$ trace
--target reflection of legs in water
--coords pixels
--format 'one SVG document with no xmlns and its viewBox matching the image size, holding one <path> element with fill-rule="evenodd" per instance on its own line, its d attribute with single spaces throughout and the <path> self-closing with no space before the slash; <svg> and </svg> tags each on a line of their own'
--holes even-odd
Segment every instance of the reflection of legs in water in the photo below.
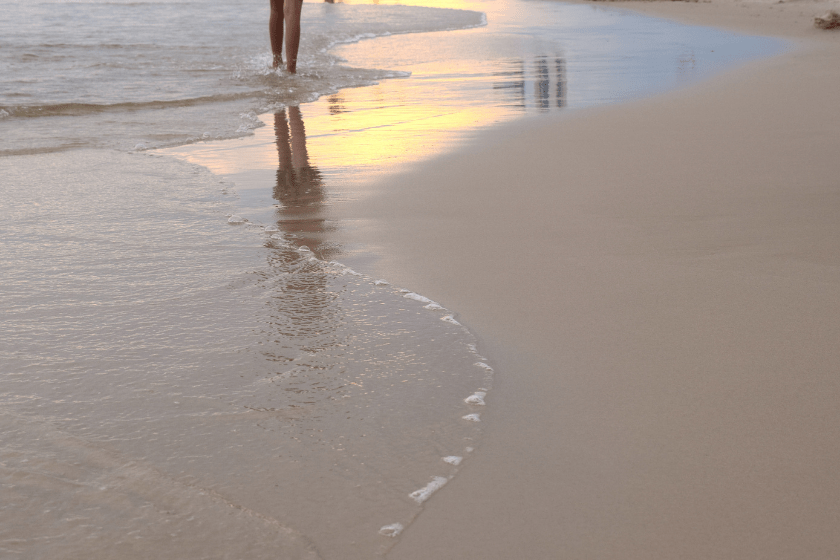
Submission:
<svg viewBox="0 0 840 560">
<path fill-rule="evenodd" d="M 279 211 L 281 228 L 289 234 L 306 236 L 323 233 L 323 222 L 319 215 L 322 208 L 323 196 L 323 185 L 319 171 L 309 164 L 304 125 L 299 107 L 289 107 L 288 110 L 282 110 L 275 114 L 275 128 L 278 157 L 277 180 L 274 191 L 274 196 L 281 204 Z M 306 244 L 312 246 L 313 240 L 307 240 Z"/>
<path fill-rule="evenodd" d="M 296 169 L 300 170 L 309 166 L 308 151 L 307 153 L 305 130 L 299 106 L 293 106 L 289 108 L 289 123 L 291 136 L 292 162 Z"/>
<path fill-rule="evenodd" d="M 550 81 L 548 65 L 545 56 L 539 56 L 535 58 L 536 71 L 535 94 L 538 108 L 543 111 L 548 110 L 550 106 L 549 97 L 550 97 L 549 88 Z"/>
<path fill-rule="evenodd" d="M 277 180 L 275 188 L 274 197 L 282 202 L 284 192 L 288 192 L 290 190 L 289 186 L 294 184 L 294 170 L 292 164 L 292 158 L 289 128 L 286 116 L 286 111 L 283 109 L 275 114 L 275 130 L 279 164 L 277 174 Z"/>
<path fill-rule="evenodd" d="M 299 107 L 295 106 L 288 108 L 288 121 L 285 109 L 275 114 L 275 130 L 278 153 L 278 159 L 277 186 L 275 190 L 275 198 L 291 205 L 298 205 L 310 199 L 320 202 L 321 192 L 320 173 L 309 165 L 309 162 L 304 125 Z"/>
<path fill-rule="evenodd" d="M 566 102 L 565 65 L 564 59 L 558 57 L 555 60 L 557 78 L 556 95 L 556 104 L 558 108 L 564 107 Z"/>
<path fill-rule="evenodd" d="M 284 39 L 284 22 L 285 24 L 285 40 L 287 63 L 287 70 L 291 73 L 295 73 L 300 39 L 300 23 L 302 0 L 270 0 L 271 10 L 269 25 L 269 31 L 273 56 L 273 67 L 277 69 L 282 63 L 282 51 Z"/>
<path fill-rule="evenodd" d="M 275 128 L 278 157 L 277 179 L 273 195 L 280 203 L 278 210 L 278 226 L 293 239 L 295 245 L 306 245 L 315 250 L 323 245 L 324 222 L 321 212 L 323 208 L 323 184 L 319 171 L 310 165 L 302 116 L 299 107 L 290 107 L 275 114 Z"/>
</svg>

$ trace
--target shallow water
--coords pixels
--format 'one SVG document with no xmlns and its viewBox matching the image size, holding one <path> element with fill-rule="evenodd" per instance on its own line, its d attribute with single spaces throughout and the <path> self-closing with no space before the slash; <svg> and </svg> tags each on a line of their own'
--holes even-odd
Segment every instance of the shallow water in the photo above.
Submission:
<svg viewBox="0 0 840 560">
<path fill-rule="evenodd" d="M 101 549 L 121 550 L 120 557 L 237 557 L 242 546 L 254 547 L 248 558 L 274 557 L 278 545 L 292 558 L 315 550 L 323 558 L 367 558 L 392 544 L 378 529 L 396 522 L 407 525 L 420 510 L 410 494 L 435 476 L 452 477 L 458 468 L 441 460 L 476 444 L 478 425 L 460 419 L 476 408 L 462 400 L 491 381 L 487 369 L 479 365 L 473 337 L 442 308 L 434 308 L 417 296 L 314 257 L 312 252 L 244 226 L 227 226 L 230 204 L 223 192 L 225 186 L 204 170 L 169 160 L 158 161 L 151 173 L 147 156 L 101 151 L 80 152 L 0 159 L 0 171 L 6 179 L 0 274 L 4 319 L 0 327 L 0 408 L 3 499 L 0 503 L 0 550 L 10 557 L 77 558 Z"/>
<path fill-rule="evenodd" d="M 782 40 L 733 34 L 715 29 L 687 25 L 597 5 L 583 5 L 549 1 L 466 0 L 427 2 L 486 13 L 487 25 L 463 30 L 394 35 L 337 46 L 330 51 L 352 66 L 368 65 L 393 71 L 409 77 L 382 80 L 374 86 L 344 89 L 299 106 L 306 130 L 307 151 L 331 189 L 325 204 L 357 196 L 377 173 L 391 173 L 457 147 L 487 127 L 525 117 L 540 117 L 603 104 L 629 100 L 689 85 L 735 65 L 783 51 L 787 46 Z M 215 172 L 230 177 L 257 168 L 270 169 L 277 166 L 272 130 L 252 130 L 253 136 L 227 146 L 196 144 L 187 148 L 167 151 L 209 167 Z M 252 188 L 241 174 L 236 180 L 244 211 L 256 219 L 265 220 L 273 202 L 263 187 Z M 264 146 L 260 161 L 238 155 L 237 146 Z M 261 123 L 273 128 L 273 114 L 260 115 Z"/>
<path fill-rule="evenodd" d="M 492 370 L 455 314 L 415 293 L 346 268 L 376 257 L 373 249 L 341 246 L 338 229 L 367 226 L 338 221 L 341 202 L 364 197 L 372 176 L 437 154 L 486 126 L 514 118 L 627 99 L 689 82 L 732 63 L 780 48 L 778 42 L 736 36 L 585 6 L 503 0 L 445 5 L 460 11 L 405 6 L 306 4 L 300 76 L 271 71 L 266 34 L 267 2 L 0 2 L 8 17 L 0 22 L 0 211 L 0 470 L 0 556 L 14 558 L 263 558 L 367 558 L 384 553 L 421 510 L 421 504 L 456 473 L 479 442 L 482 411 L 492 408 Z M 144 149 L 169 145 L 181 161 Z M 245 138 L 219 143 L 195 143 L 197 139 Z"/>
<path fill-rule="evenodd" d="M 624 100 L 685 84 L 733 64 L 782 50 L 782 42 L 689 26 L 597 6 L 569 5 L 559 2 L 495 0 L 415 0 L 403 3 L 307 3 L 303 13 L 300 71 L 296 77 L 271 69 L 267 41 L 268 2 L 261 0 L 207 1 L 185 0 L 143 2 L 94 0 L 70 2 L 52 0 L 30 3 L 0 0 L 0 115 L 0 156 L 92 147 L 142 149 L 246 136 L 262 124 L 257 115 L 338 93 L 331 105 L 351 128 L 384 126 L 368 119 L 372 108 L 381 122 L 383 108 L 389 109 L 385 126 L 410 122 L 420 127 L 460 130 L 505 121 L 530 112 L 545 112 Z M 352 88 L 379 83 L 382 91 L 358 94 Z"/>
<path fill-rule="evenodd" d="M 182 0 L 143 2 L 94 0 L 71 2 L 53 0 L 29 3 L 0 0 L 0 69 L 0 155 L 25 154 L 88 147 L 104 147 L 125 150 L 241 136 L 260 124 L 255 115 L 277 107 L 309 101 L 341 88 L 368 85 L 388 77 L 401 76 L 399 72 L 345 66 L 328 50 L 333 46 L 375 36 L 482 26 L 485 18 L 478 12 L 397 6 L 310 4 L 303 12 L 303 25 L 308 31 L 302 38 L 298 75 L 294 79 L 284 71 L 272 70 L 267 38 L 268 0 Z"/>
</svg>

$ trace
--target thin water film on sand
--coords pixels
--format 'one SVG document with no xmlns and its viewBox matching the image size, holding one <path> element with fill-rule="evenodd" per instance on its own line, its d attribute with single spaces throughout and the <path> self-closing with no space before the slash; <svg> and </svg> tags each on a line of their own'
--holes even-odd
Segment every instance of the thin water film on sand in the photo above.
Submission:
<svg viewBox="0 0 840 560">
<path fill-rule="evenodd" d="M 673 74 L 691 74 L 708 62 L 694 34 L 657 49 L 674 26 L 550 3 L 484 2 L 447 10 L 410 6 L 308 4 L 300 73 L 295 79 L 271 69 L 267 39 L 252 30 L 266 27 L 266 1 L 64 2 L 22 3 L 0 0 L 0 61 L 8 71 L 0 77 L 0 177 L 4 177 L 0 236 L 0 469 L 0 556 L 88 559 L 95 551 L 112 550 L 121 558 L 367 558 L 385 552 L 433 493 L 447 483 L 475 446 L 493 371 L 453 312 L 419 293 L 359 274 L 340 263 L 346 256 L 331 207 L 390 163 L 441 152 L 446 137 L 520 116 L 627 98 L 673 84 Z M 263 154 L 267 180 L 231 183 L 201 167 L 142 153 L 147 148 L 247 136 L 265 123 Z M 187 157 L 227 176 L 238 164 L 239 154 L 209 143 Z M 612 45 L 590 37 L 619 37 Z M 643 46 L 627 57 L 626 44 Z M 652 65 L 644 57 L 663 52 Z"/>
<path fill-rule="evenodd" d="M 5 313 L 0 328 L 0 472 L 5 495 L 0 507 L 0 550 L 12 557 L 78 558 L 104 548 L 120 551 L 120 558 L 240 557 L 244 549 L 250 558 L 286 557 L 367 558 L 386 550 L 394 541 L 379 529 L 394 524 L 408 525 L 420 509 L 410 494 L 436 476 L 449 479 L 458 467 L 442 460 L 475 444 L 480 427 L 460 419 L 472 407 L 462 400 L 491 380 L 477 362 L 473 337 L 443 307 L 319 257 L 320 246 L 305 247 L 297 223 L 274 228 L 227 224 L 233 209 L 231 188 L 200 168 L 160 157 L 89 151 L 25 157 L 35 165 L 20 165 L 15 157 L 0 160 L 3 176 L 9 179 L 0 234 L 0 300 Z M 288 211 L 305 220 L 292 195 L 285 195 Z M 313 197 L 297 198 L 297 203 L 312 206 Z"/>
</svg>

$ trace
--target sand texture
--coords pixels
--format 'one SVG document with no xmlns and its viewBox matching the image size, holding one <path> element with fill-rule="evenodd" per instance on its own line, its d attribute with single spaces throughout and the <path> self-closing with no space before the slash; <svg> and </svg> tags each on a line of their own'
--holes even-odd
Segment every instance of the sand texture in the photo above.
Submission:
<svg viewBox="0 0 840 560">
<path fill-rule="evenodd" d="M 790 39 L 790 52 L 729 72 L 697 86 L 648 99 L 493 129 L 480 142 L 388 181 L 382 195 L 350 208 L 349 214 L 379 226 L 352 232 L 353 240 L 382 249 L 377 273 L 442 303 L 476 331 L 498 371 L 487 404 L 484 442 L 457 478 L 425 504 L 426 511 L 403 534 L 389 557 L 395 560 L 552 558 L 645 559 L 827 559 L 840 557 L 840 411 L 840 113 L 840 32 L 815 30 L 812 20 L 838 4 L 809 2 L 761 3 L 718 1 L 709 3 L 627 2 L 619 6 L 694 23 Z"/>
</svg>

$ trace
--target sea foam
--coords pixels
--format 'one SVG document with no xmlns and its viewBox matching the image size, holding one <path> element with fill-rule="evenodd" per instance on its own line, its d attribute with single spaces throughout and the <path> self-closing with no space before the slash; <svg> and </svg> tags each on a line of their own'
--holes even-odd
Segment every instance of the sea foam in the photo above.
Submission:
<svg viewBox="0 0 840 560">
<path fill-rule="evenodd" d="M 420 504 L 424 502 L 436 491 L 445 485 L 448 481 L 446 477 L 435 476 L 431 482 L 424 487 L 409 494 L 410 497 Z"/>
<path fill-rule="evenodd" d="M 386 525 L 379 529 L 379 533 L 384 536 L 391 537 L 396 537 L 404 530 L 404 526 L 400 523 L 395 523 Z"/>
<path fill-rule="evenodd" d="M 402 297 L 409 299 L 411 299 L 419 302 L 428 304 L 433 303 L 430 299 L 416 293 L 412 292 L 408 292 Z"/>
<path fill-rule="evenodd" d="M 456 325 L 461 326 L 461 322 L 460 324 L 457 320 L 455 320 L 453 315 L 448 315 L 441 317 L 440 320 Z"/>
<path fill-rule="evenodd" d="M 476 391 L 475 393 L 464 399 L 465 403 L 473 405 L 485 405 L 484 397 L 486 396 L 486 392 L 482 391 Z"/>
</svg>

